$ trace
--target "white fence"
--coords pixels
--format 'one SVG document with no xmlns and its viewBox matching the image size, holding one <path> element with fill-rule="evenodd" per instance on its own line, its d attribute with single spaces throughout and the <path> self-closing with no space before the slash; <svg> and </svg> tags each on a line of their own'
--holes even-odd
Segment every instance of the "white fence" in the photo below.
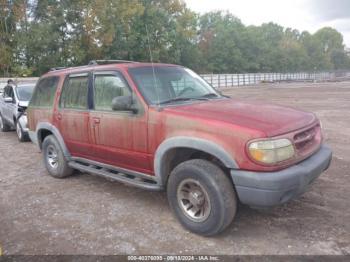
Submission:
<svg viewBox="0 0 350 262">
<path fill-rule="evenodd" d="M 350 72 L 343 72 L 330 72 L 308 73 L 256 73 L 234 74 L 207 74 L 201 75 L 206 81 L 216 88 L 224 88 L 238 86 L 250 85 L 254 85 L 262 83 L 281 82 L 297 82 L 301 81 L 305 82 L 324 81 L 333 81 L 350 80 Z"/>
<path fill-rule="evenodd" d="M 302 73 L 254 73 L 232 74 L 205 74 L 201 75 L 206 81 L 216 88 L 220 89 L 225 88 L 237 86 L 254 85 L 262 83 L 283 82 L 297 82 L 301 81 L 305 82 L 324 81 L 337 81 L 350 80 L 350 71 L 336 71 L 334 72 Z M 12 79 L 19 83 L 24 82 L 36 82 L 38 78 L 14 78 Z M 0 91 L 6 85 L 8 78 L 0 78 Z"/>
</svg>

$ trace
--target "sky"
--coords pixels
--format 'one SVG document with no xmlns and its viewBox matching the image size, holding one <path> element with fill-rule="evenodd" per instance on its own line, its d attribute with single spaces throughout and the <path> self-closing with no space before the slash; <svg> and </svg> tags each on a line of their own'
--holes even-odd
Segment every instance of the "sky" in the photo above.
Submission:
<svg viewBox="0 0 350 262">
<path fill-rule="evenodd" d="M 273 22 L 285 27 L 289 27 L 302 31 L 306 30 L 312 33 L 323 27 L 328 26 L 333 27 L 343 34 L 345 45 L 350 48 L 350 0 L 185 0 L 189 8 L 196 12 L 203 13 L 218 10 L 226 10 L 238 17 L 246 25 L 261 25 L 262 23 Z"/>
</svg>

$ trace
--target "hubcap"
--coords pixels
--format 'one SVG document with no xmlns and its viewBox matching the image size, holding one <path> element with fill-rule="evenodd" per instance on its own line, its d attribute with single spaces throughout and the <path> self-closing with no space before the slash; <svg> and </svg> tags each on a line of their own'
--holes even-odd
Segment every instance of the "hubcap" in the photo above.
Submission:
<svg viewBox="0 0 350 262">
<path fill-rule="evenodd" d="M 197 181 L 193 179 L 187 179 L 182 181 L 179 186 L 177 192 L 177 199 L 180 206 L 184 214 L 191 220 L 195 222 L 200 222 L 205 221 L 208 217 L 211 211 L 211 207 L 210 200 L 208 194 L 202 185 Z"/>
<path fill-rule="evenodd" d="M 47 149 L 46 157 L 47 161 L 51 168 L 57 168 L 58 164 L 58 154 L 56 149 L 53 145 L 49 145 Z"/>
<path fill-rule="evenodd" d="M 20 140 L 22 138 L 22 134 L 20 125 L 17 121 L 16 128 L 17 134 Z"/>
</svg>

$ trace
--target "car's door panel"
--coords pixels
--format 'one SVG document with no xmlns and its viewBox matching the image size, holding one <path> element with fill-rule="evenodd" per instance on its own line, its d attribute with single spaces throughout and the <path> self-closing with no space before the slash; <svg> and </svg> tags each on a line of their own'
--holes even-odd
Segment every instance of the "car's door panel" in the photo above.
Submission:
<svg viewBox="0 0 350 262">
<path fill-rule="evenodd" d="M 62 91 L 59 103 L 59 110 L 55 114 L 55 120 L 68 149 L 72 156 L 83 157 L 88 157 L 92 155 L 92 148 L 89 124 L 88 94 L 89 78 L 89 73 L 82 73 L 80 74 L 70 74 L 66 79 Z"/>
<path fill-rule="evenodd" d="M 94 77 L 94 110 L 90 111 L 90 130 L 94 137 L 94 149 L 95 159 L 101 162 L 125 168 L 133 169 L 137 171 L 149 173 L 151 169 L 149 164 L 147 152 L 147 115 L 141 110 L 135 114 L 130 111 L 112 111 L 112 99 L 117 96 L 124 95 L 132 95 L 131 91 L 120 72 L 95 72 Z"/>
<path fill-rule="evenodd" d="M 144 171 L 150 171 L 147 154 L 147 124 L 139 118 L 133 116 L 103 113 L 99 112 L 91 112 L 90 115 L 92 120 L 91 127 L 96 142 L 94 150 L 97 158 L 102 162 L 121 167 L 133 169 L 143 172 Z M 101 122 L 97 124 L 93 119 L 96 118 Z"/>
<path fill-rule="evenodd" d="M 73 156 L 85 157 L 91 155 L 92 147 L 90 143 L 89 126 L 89 114 L 90 113 L 76 110 L 62 110 L 57 116 L 57 120 L 59 124 L 60 133 L 61 133 L 68 149 Z"/>
</svg>

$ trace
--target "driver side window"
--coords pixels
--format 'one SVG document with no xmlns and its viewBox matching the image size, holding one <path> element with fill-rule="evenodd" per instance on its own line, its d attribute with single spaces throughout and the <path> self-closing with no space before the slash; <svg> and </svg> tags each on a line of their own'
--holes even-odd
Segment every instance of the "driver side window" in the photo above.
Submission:
<svg viewBox="0 0 350 262">
<path fill-rule="evenodd" d="M 129 88 L 123 78 L 118 74 L 109 75 L 95 75 L 94 82 L 94 96 L 95 110 L 102 111 L 112 111 L 112 101 L 115 97 L 124 96 L 130 96 L 131 92 Z"/>
</svg>

